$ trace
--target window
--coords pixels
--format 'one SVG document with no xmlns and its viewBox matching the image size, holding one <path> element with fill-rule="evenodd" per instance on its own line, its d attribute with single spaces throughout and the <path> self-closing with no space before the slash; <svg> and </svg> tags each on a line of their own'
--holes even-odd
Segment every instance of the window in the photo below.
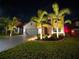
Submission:
<svg viewBox="0 0 79 59">
<path fill-rule="evenodd" d="M 53 31 L 56 32 L 56 28 L 53 28 Z"/>
<path fill-rule="evenodd" d="M 57 29 L 55 28 L 52 29 L 54 30 L 52 31 L 57 32 Z M 59 27 L 58 32 L 61 32 L 61 29 Z"/>
<path fill-rule="evenodd" d="M 79 21 L 74 22 L 76 23 L 76 26 L 79 26 Z"/>
<path fill-rule="evenodd" d="M 61 29 L 59 27 L 58 31 L 61 32 Z"/>
</svg>

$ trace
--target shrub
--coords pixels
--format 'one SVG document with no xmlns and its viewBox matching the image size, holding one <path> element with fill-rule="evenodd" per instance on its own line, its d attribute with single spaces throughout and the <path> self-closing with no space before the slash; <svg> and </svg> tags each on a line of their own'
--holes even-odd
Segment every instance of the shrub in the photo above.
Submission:
<svg viewBox="0 0 79 59">
<path fill-rule="evenodd" d="M 61 40 L 64 38 L 63 34 L 60 34 L 58 39 Z"/>
<path fill-rule="evenodd" d="M 37 34 L 37 40 L 40 40 L 40 34 Z"/>
<path fill-rule="evenodd" d="M 48 35 L 44 35 L 42 40 L 48 40 Z"/>
</svg>

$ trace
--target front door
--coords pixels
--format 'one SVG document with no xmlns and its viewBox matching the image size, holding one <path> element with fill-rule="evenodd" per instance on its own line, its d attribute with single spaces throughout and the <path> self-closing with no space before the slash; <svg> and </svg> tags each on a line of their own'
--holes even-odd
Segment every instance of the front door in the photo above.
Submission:
<svg viewBox="0 0 79 59">
<path fill-rule="evenodd" d="M 49 28 L 45 27 L 43 29 L 43 34 L 45 35 L 49 35 L 48 29 Z"/>
<path fill-rule="evenodd" d="M 47 34 L 48 34 L 48 30 L 47 27 L 44 27 L 44 33 Z"/>
</svg>

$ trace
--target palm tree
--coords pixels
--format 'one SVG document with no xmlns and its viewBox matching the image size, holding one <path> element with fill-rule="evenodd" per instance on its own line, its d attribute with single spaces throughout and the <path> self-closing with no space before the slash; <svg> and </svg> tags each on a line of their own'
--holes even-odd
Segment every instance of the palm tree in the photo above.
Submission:
<svg viewBox="0 0 79 59">
<path fill-rule="evenodd" d="M 45 21 L 46 19 L 45 20 L 44 15 L 47 15 L 47 12 L 42 10 L 38 10 L 37 16 L 32 17 L 32 19 L 35 23 L 38 29 L 38 34 L 40 34 L 40 39 L 42 39 L 42 21 Z"/>
<path fill-rule="evenodd" d="M 13 19 L 9 21 L 7 26 L 8 30 L 9 32 L 10 30 L 10 37 L 11 37 L 13 32 L 16 27 L 17 22 L 16 17 L 13 17 Z"/>
<path fill-rule="evenodd" d="M 5 30 L 5 34 L 7 34 L 7 29 L 8 31 L 7 26 L 10 20 L 9 17 L 3 17 L 2 21 L 1 19 L 2 22 L 0 24 L 2 24 L 2 25 Z"/>
<path fill-rule="evenodd" d="M 68 19 L 69 20 L 67 20 L 63 23 L 67 23 L 72 24 L 72 21 Z"/>
<path fill-rule="evenodd" d="M 62 27 L 61 31 L 62 31 L 64 35 L 64 18 L 65 14 L 70 14 L 70 12 L 68 8 L 60 10 L 59 11 L 59 7 L 57 3 L 54 3 L 52 6 L 54 13 L 49 14 L 49 16 L 52 18 L 51 21 L 52 19 L 51 24 L 52 22 L 53 27 L 56 26 L 57 38 L 59 38 L 59 28 L 60 24 L 59 22 L 60 20 L 62 24 L 61 29 Z M 56 24 L 57 25 L 53 25 L 55 22 Z"/>
</svg>

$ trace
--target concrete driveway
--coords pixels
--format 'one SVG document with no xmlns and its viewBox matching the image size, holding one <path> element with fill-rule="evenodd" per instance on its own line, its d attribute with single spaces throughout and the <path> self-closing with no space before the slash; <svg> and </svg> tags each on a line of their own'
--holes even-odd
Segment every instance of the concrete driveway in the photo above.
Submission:
<svg viewBox="0 0 79 59">
<path fill-rule="evenodd" d="M 0 39 L 0 52 L 7 50 L 16 46 L 19 44 L 23 43 L 24 36 L 20 35 L 19 36 L 15 36 L 8 38 L 4 39 Z"/>
</svg>

